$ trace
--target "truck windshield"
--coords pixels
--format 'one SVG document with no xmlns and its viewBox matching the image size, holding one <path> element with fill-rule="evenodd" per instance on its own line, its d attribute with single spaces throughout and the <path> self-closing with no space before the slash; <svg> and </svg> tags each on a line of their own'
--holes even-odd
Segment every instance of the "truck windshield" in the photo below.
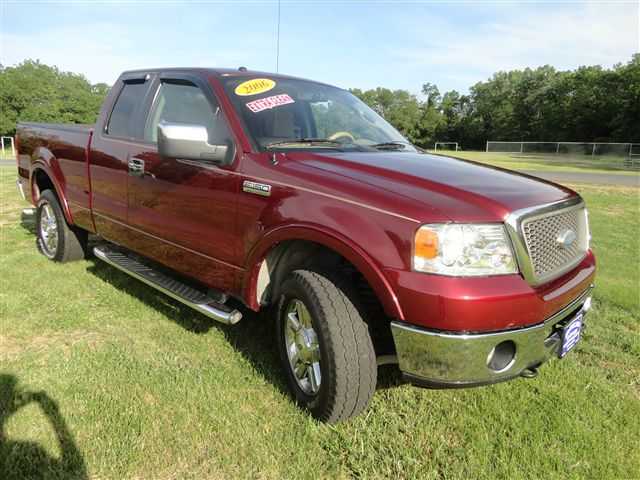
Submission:
<svg viewBox="0 0 640 480">
<path fill-rule="evenodd" d="M 347 151 L 364 151 L 397 150 L 416 152 L 415 148 L 398 132 L 375 112 L 351 93 L 331 86 L 303 80 L 273 77 L 230 76 L 221 78 L 235 109 L 248 134 L 262 152 L 272 148 L 301 150 L 324 149 Z"/>
</svg>

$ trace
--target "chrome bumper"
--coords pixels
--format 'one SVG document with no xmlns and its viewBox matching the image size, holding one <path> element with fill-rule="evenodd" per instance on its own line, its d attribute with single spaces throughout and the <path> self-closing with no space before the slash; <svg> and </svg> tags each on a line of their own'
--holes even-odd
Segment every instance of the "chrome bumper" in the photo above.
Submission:
<svg viewBox="0 0 640 480">
<path fill-rule="evenodd" d="M 18 189 L 23 199 L 24 200 L 26 201 L 27 199 L 24 190 L 22 182 L 19 178 L 16 182 Z"/>
<path fill-rule="evenodd" d="M 464 333 L 446 332 L 426 329 L 395 321 L 391 323 L 400 369 L 408 380 L 419 385 L 438 388 L 452 388 L 478 386 L 510 379 L 518 376 L 529 369 L 535 368 L 553 356 L 557 356 L 561 341 L 561 330 L 557 324 L 586 311 L 591 307 L 591 285 L 579 298 L 544 322 L 536 326 L 492 333 Z M 515 349 L 515 355 L 509 360 L 510 350 L 505 356 L 505 364 L 491 360 L 501 347 L 495 348 L 500 344 Z"/>
</svg>

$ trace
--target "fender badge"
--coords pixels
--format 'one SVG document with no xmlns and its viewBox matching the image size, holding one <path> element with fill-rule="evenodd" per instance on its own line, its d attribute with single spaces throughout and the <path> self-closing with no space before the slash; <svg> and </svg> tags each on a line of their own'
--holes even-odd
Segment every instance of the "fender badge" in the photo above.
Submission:
<svg viewBox="0 0 640 480">
<path fill-rule="evenodd" d="M 263 196 L 270 196 L 271 190 L 271 185 L 259 183 L 247 180 L 243 182 L 243 192 L 251 193 Z"/>
</svg>

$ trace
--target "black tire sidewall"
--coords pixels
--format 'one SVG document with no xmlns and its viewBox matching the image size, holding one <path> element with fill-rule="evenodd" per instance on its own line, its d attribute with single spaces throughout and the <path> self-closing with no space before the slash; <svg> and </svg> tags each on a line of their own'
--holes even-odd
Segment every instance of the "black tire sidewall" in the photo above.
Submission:
<svg viewBox="0 0 640 480">
<path fill-rule="evenodd" d="M 54 261 L 60 261 L 64 252 L 65 244 L 65 240 L 64 229 L 67 228 L 66 222 L 58 201 L 55 195 L 50 190 L 46 190 L 41 195 L 38 201 L 36 215 L 37 243 L 38 249 L 48 258 Z M 45 204 L 50 205 L 56 218 L 57 228 L 57 234 L 58 240 L 55 254 L 52 256 L 46 252 L 48 252 L 41 234 L 41 227 L 40 227 L 43 208 Z"/>
<path fill-rule="evenodd" d="M 287 379 L 296 400 L 299 404 L 310 411 L 316 418 L 325 410 L 330 390 L 335 382 L 335 366 L 327 347 L 327 333 L 324 327 L 325 318 L 324 312 L 318 311 L 317 301 L 311 293 L 292 276 L 283 283 L 280 292 L 277 313 L 277 334 L 280 355 Z M 309 395 L 302 390 L 295 379 L 294 374 L 290 366 L 285 338 L 286 320 L 286 309 L 290 302 L 295 299 L 302 301 L 310 313 L 314 329 L 318 338 L 321 360 L 321 382 L 319 392 L 314 395 Z"/>
</svg>

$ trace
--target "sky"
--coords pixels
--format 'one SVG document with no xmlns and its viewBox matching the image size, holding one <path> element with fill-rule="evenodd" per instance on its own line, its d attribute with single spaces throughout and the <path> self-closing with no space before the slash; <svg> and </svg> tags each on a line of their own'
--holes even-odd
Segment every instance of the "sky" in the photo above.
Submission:
<svg viewBox="0 0 640 480">
<path fill-rule="evenodd" d="M 574 69 L 582 65 L 601 65 L 608 68 L 615 64 L 628 62 L 633 54 L 640 51 L 640 0 L 599 2 L 461 1 L 304 1 L 282 0 L 280 4 L 280 34 L 278 55 L 278 1 L 62 1 L 0 0 L 0 61 L 6 68 L 27 59 L 38 59 L 43 63 L 84 75 L 93 83 L 102 82 L 112 84 L 122 70 L 157 67 L 183 66 L 247 68 L 308 78 L 347 88 L 371 89 L 379 86 L 419 93 L 424 83 L 436 84 L 442 92 L 455 89 L 464 94 L 474 84 L 501 70 L 532 68 L 548 64 L 559 70 Z"/>
</svg>

